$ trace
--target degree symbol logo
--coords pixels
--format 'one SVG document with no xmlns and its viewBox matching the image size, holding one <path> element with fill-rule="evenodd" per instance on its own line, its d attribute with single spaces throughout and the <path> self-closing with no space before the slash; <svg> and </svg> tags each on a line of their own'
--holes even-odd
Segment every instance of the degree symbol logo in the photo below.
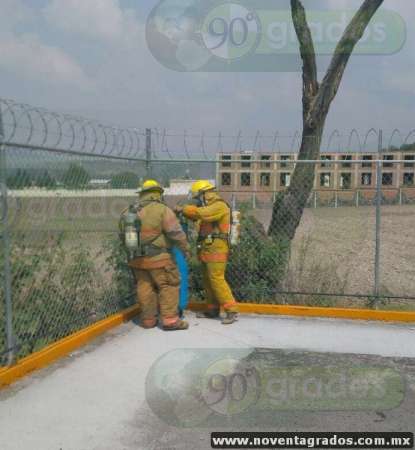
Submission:
<svg viewBox="0 0 415 450">
<path fill-rule="evenodd" d="M 204 44 L 211 54 L 222 59 L 233 60 L 245 57 L 245 56 L 254 52 L 258 46 L 261 36 L 261 23 L 256 13 L 239 4 L 231 3 L 226 3 L 213 8 L 206 16 L 203 22 L 201 30 L 202 40 Z"/>
<path fill-rule="evenodd" d="M 201 388 L 202 396 L 207 406 L 212 410 L 221 415 L 230 416 L 240 414 L 246 411 L 256 404 L 260 396 L 260 388 L 261 386 L 260 377 L 256 369 L 246 362 L 242 360 L 238 360 L 229 358 L 225 358 L 214 362 L 205 371 L 201 381 Z"/>
</svg>

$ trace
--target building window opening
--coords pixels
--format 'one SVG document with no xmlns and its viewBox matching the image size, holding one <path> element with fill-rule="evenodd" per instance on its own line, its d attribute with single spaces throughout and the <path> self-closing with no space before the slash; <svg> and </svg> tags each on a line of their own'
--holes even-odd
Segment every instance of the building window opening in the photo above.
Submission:
<svg viewBox="0 0 415 450">
<path fill-rule="evenodd" d="M 281 166 L 282 168 L 286 168 L 288 167 L 288 163 L 283 161 L 290 161 L 291 159 L 292 158 L 288 155 L 282 155 L 280 158 L 281 162 Z"/>
<path fill-rule="evenodd" d="M 222 173 L 221 182 L 222 186 L 231 186 L 231 174 L 229 173 Z"/>
<path fill-rule="evenodd" d="M 262 155 L 261 158 L 261 168 L 270 168 L 271 166 L 271 162 L 270 164 L 271 159 L 271 155 Z"/>
<path fill-rule="evenodd" d="M 246 187 L 251 186 L 251 174 L 249 173 L 242 173 L 241 176 L 241 186 L 242 186 Z"/>
<path fill-rule="evenodd" d="M 323 173 L 321 174 L 320 175 L 320 187 L 329 188 L 331 187 L 331 174 L 329 173 Z"/>
<path fill-rule="evenodd" d="M 370 173 L 363 173 L 361 177 L 361 182 L 362 186 L 371 186 L 372 184 L 372 174 Z"/>
<path fill-rule="evenodd" d="M 364 160 L 362 161 L 369 161 L 367 162 L 363 162 L 362 164 L 362 168 L 371 168 L 372 166 L 373 156 L 371 155 L 364 155 L 362 159 Z"/>
<path fill-rule="evenodd" d="M 251 166 L 251 156 L 243 155 L 241 156 L 242 164 L 241 162 L 241 167 L 246 168 L 250 168 Z"/>
<path fill-rule="evenodd" d="M 322 157 L 321 155 L 321 160 L 324 161 L 331 161 L 332 159 L 332 157 L 328 155 L 323 155 Z M 330 163 L 328 163 L 322 162 L 321 165 L 322 168 L 325 168 L 330 167 Z"/>
<path fill-rule="evenodd" d="M 382 176 L 382 185 L 385 186 L 392 186 L 393 184 L 393 173 L 384 173 Z"/>
<path fill-rule="evenodd" d="M 340 188 L 343 189 L 347 190 L 352 188 L 352 174 L 350 173 L 342 173 L 340 176 Z"/>
<path fill-rule="evenodd" d="M 405 168 L 414 168 L 415 166 L 413 161 L 415 161 L 415 155 L 405 155 L 404 160 L 409 162 L 405 162 L 404 165 Z"/>
<path fill-rule="evenodd" d="M 289 173 L 281 173 L 280 178 L 280 185 L 284 187 L 288 187 L 290 186 L 291 178 L 291 174 Z"/>
<path fill-rule="evenodd" d="M 403 184 L 406 186 L 414 186 L 414 178 L 415 174 L 413 173 L 405 173 L 403 179 Z"/>
<path fill-rule="evenodd" d="M 263 187 L 269 187 L 271 184 L 271 174 L 269 173 L 262 173 L 260 177 L 260 186 Z"/>
<path fill-rule="evenodd" d="M 383 158 L 384 161 L 393 161 L 394 157 L 393 155 L 384 155 Z M 384 162 L 383 165 L 383 167 L 387 168 L 391 168 L 393 167 L 393 163 Z"/>
<path fill-rule="evenodd" d="M 342 161 L 347 161 L 342 164 L 343 169 L 344 168 L 351 168 L 351 163 L 347 162 L 348 161 L 352 161 L 352 155 L 342 155 L 341 158 Z"/>
<path fill-rule="evenodd" d="M 231 155 L 222 155 L 222 167 L 231 167 L 231 163 L 232 157 Z"/>
</svg>

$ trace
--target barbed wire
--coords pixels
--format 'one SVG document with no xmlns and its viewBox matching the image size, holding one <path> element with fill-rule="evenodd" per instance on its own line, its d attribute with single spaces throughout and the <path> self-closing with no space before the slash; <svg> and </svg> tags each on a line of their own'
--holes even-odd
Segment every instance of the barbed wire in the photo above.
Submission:
<svg viewBox="0 0 415 450">
<path fill-rule="evenodd" d="M 214 163 L 217 154 L 231 154 L 240 153 L 245 151 L 257 155 L 264 153 L 293 154 L 299 151 L 303 138 L 302 133 L 298 130 L 292 134 L 282 134 L 277 131 L 272 135 L 262 134 L 260 130 L 254 135 L 244 135 L 241 130 L 233 135 L 227 135 L 220 131 L 215 135 L 210 135 L 203 132 L 199 134 L 191 133 L 186 130 L 182 134 L 169 132 L 164 130 L 163 134 L 162 145 L 155 151 L 168 156 L 171 160 L 190 161 L 198 161 L 204 158 Z M 415 129 L 405 133 L 397 129 L 392 131 L 389 139 L 385 139 L 385 132 L 373 128 L 362 134 L 356 129 L 352 129 L 348 134 L 336 129 L 325 135 L 322 140 L 321 153 L 375 153 L 379 151 L 379 140 L 382 136 L 382 151 L 394 150 L 398 148 L 415 142 Z"/>
<path fill-rule="evenodd" d="M 237 134 L 227 134 L 222 131 L 212 134 L 208 134 L 205 132 L 191 132 L 187 129 L 186 133 L 188 138 L 200 138 L 203 133 L 205 138 L 210 140 L 218 139 L 219 133 L 222 139 L 234 140 L 240 138 L 255 140 L 258 136 L 261 138 L 270 140 L 275 139 L 276 134 L 280 138 L 292 139 L 302 135 L 298 129 L 290 133 L 282 134 L 277 130 L 275 134 L 264 134 L 259 130 L 254 134 L 243 134 L 240 129 Z M 350 132 L 342 133 L 337 129 L 336 129 L 330 133 L 332 134 L 336 133 L 341 138 L 349 137 L 352 133 L 362 134 L 358 130 L 354 128 Z M 183 132 L 176 131 L 176 132 L 166 130 L 166 138 L 174 137 L 183 138 Z M 372 128 L 365 135 L 373 132 L 378 133 L 378 129 Z M 402 141 L 403 140 L 407 139 L 402 137 L 406 135 L 401 133 Z M 410 134 L 415 134 L 415 129 L 413 129 Z M 395 128 L 392 133 L 397 131 L 401 131 Z"/>
<path fill-rule="evenodd" d="M 137 160 L 145 158 L 141 143 L 143 134 L 141 130 L 133 128 L 124 128 L 103 124 L 97 121 L 67 114 L 63 114 L 5 99 L 0 99 L 0 106 L 2 114 L 4 133 L 3 144 L 9 147 L 43 150 L 65 153 L 95 156 L 102 156 L 119 159 L 132 159 Z"/>
<path fill-rule="evenodd" d="M 59 153 L 77 154 L 90 157 L 103 156 L 108 158 L 141 161 L 145 161 L 146 155 L 143 143 L 146 134 L 144 128 L 124 128 L 107 124 L 73 115 L 55 112 L 6 99 L 0 99 L 4 131 L 3 142 L 5 146 L 33 150 L 44 150 Z M 291 133 L 282 133 L 277 130 L 273 133 L 257 131 L 253 134 L 244 134 L 242 130 L 228 134 L 222 131 L 215 133 L 197 132 L 186 129 L 181 132 L 170 131 L 166 129 L 152 128 L 152 139 L 151 158 L 155 160 L 167 159 L 172 160 L 197 161 L 203 159 L 214 162 L 218 153 L 238 153 L 244 151 L 255 153 L 271 153 L 292 154 L 299 151 L 303 138 L 302 133 L 298 130 Z M 349 133 L 336 129 L 322 137 L 321 152 L 351 152 L 356 153 L 377 152 L 379 147 L 380 130 L 373 128 L 363 133 L 354 128 Z M 396 128 L 389 133 L 383 132 L 383 149 L 390 150 L 413 143 L 415 139 L 415 128 L 406 133 Z"/>
</svg>

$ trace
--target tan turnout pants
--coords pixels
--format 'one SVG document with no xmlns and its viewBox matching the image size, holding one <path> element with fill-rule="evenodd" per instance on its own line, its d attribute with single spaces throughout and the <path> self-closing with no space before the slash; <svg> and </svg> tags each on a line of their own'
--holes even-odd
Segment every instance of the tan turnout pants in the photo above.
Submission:
<svg viewBox="0 0 415 450">
<path fill-rule="evenodd" d="M 141 308 L 141 313 L 140 320 L 143 327 L 150 328 L 157 325 L 157 318 L 159 312 L 163 326 L 169 326 L 175 323 L 179 320 L 178 311 L 179 296 L 180 276 L 177 267 L 172 263 L 167 266 L 159 269 L 134 269 L 137 282 L 137 294 L 138 302 Z"/>
</svg>

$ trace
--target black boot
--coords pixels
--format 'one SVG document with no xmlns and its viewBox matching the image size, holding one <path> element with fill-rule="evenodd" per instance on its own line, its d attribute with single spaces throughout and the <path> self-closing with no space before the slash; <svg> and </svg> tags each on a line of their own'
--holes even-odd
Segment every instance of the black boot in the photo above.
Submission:
<svg viewBox="0 0 415 450">
<path fill-rule="evenodd" d="M 220 317 L 220 311 L 219 309 L 215 309 L 215 310 L 206 311 L 202 312 L 198 312 L 196 315 L 196 318 L 202 318 L 211 319 L 215 319 Z"/>
<path fill-rule="evenodd" d="M 238 313 L 234 312 L 226 312 L 226 317 L 222 319 L 222 324 L 225 325 L 229 325 L 235 323 L 238 319 Z"/>
</svg>

